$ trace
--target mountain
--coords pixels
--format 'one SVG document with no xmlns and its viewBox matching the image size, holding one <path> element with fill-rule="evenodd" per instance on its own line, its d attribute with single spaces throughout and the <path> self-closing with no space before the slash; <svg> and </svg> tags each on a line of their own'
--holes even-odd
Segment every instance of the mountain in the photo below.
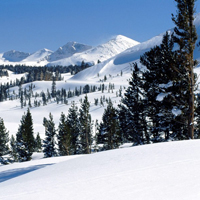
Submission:
<svg viewBox="0 0 200 200">
<path fill-rule="evenodd" d="M 4 58 L 4 60 L 14 62 L 19 62 L 28 57 L 29 55 L 30 57 L 30 53 L 26 53 L 19 51 L 12 50 L 4 53 L 3 52 L 2 58 Z"/>
<path fill-rule="evenodd" d="M 118 35 L 106 43 L 102 44 L 81 53 L 77 53 L 75 54 L 70 57 L 49 63 L 48 65 L 54 66 L 55 65 L 73 65 L 78 64 L 78 65 L 83 61 L 87 63 L 94 64 L 96 64 L 98 60 L 102 62 L 118 54 L 131 47 L 135 46 L 139 44 L 140 43 L 136 41 L 121 35 Z"/>
<path fill-rule="evenodd" d="M 82 61 L 92 64 L 96 64 L 98 60 L 102 62 L 120 53 L 129 48 L 139 44 L 140 43 L 136 41 L 121 35 L 118 35 L 106 43 L 99 45 L 96 47 L 92 47 L 88 45 L 82 44 L 75 42 L 69 42 L 65 45 L 59 48 L 54 52 L 47 49 L 43 49 L 35 52 L 33 54 L 21 52 L 13 50 L 0 54 L 0 64 L 13 64 L 11 65 L 19 64 L 45 66 L 45 65 L 52 66 L 60 65 L 64 66 L 73 65 L 80 65 Z"/>
<path fill-rule="evenodd" d="M 98 73 L 102 78 L 104 75 L 111 74 L 119 74 L 121 70 L 122 71 L 127 71 L 125 72 L 130 73 L 130 63 L 137 62 L 140 67 L 142 67 L 139 61 L 140 57 L 141 56 L 146 52 L 157 45 L 160 45 L 162 41 L 164 33 L 162 33 L 150 39 L 149 40 L 139 44 L 132 47 L 101 63 L 85 70 L 77 74 L 70 79 L 73 80 L 91 80 L 95 78 Z M 195 70 L 195 71 L 198 75 L 200 72 L 199 65 L 200 67 L 200 47 L 198 43 L 200 42 L 200 39 L 198 39 L 195 46 L 194 55 L 194 59 L 196 59 L 199 63 Z M 198 38 L 200 38 L 200 13 L 195 16 L 194 23 L 196 27 Z M 167 30 L 169 34 L 173 34 L 173 28 L 169 30 Z"/>
<path fill-rule="evenodd" d="M 26 58 L 22 60 L 22 62 L 28 65 L 34 64 L 33 65 L 37 63 L 39 64 L 40 63 L 46 61 L 46 57 L 50 56 L 53 52 L 54 51 L 49 50 L 44 48 L 44 49 L 39 50 L 32 54 Z"/>
<path fill-rule="evenodd" d="M 68 42 L 67 44 L 61 47 L 56 51 L 47 57 L 47 60 L 50 62 L 73 56 L 74 54 L 82 52 L 92 48 L 92 47 L 87 45 L 78 43 L 76 42 Z"/>
</svg>

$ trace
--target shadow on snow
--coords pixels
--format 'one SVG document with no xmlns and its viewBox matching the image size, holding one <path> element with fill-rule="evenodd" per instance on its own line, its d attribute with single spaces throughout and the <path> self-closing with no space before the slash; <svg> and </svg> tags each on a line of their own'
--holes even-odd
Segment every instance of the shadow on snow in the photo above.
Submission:
<svg viewBox="0 0 200 200">
<path fill-rule="evenodd" d="M 17 177 L 33 171 L 43 168 L 49 165 L 53 165 L 51 164 L 45 164 L 41 165 L 38 165 L 25 168 L 14 169 L 5 171 L 0 173 L 0 183 L 6 181 L 10 179 L 15 178 Z"/>
</svg>

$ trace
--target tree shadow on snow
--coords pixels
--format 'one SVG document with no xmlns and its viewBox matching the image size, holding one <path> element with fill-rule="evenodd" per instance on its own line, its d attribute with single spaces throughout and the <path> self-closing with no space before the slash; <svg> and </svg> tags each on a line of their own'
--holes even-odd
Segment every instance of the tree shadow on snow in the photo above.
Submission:
<svg viewBox="0 0 200 200">
<path fill-rule="evenodd" d="M 6 181 L 10 179 L 15 178 L 17 177 L 33 171 L 43 168 L 47 166 L 51 165 L 53 164 L 44 164 L 42 165 L 38 165 L 25 168 L 14 169 L 5 171 L 0 173 L 0 183 Z"/>
</svg>

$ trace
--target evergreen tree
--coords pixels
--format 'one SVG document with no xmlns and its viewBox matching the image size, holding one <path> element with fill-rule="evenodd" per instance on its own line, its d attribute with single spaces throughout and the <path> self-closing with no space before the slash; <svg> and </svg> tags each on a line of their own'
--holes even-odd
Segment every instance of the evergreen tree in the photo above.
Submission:
<svg viewBox="0 0 200 200">
<path fill-rule="evenodd" d="M 55 98 L 56 96 L 56 77 L 54 76 L 52 76 L 52 83 L 51 94 L 52 98 Z"/>
<path fill-rule="evenodd" d="M 8 148 L 9 137 L 8 132 L 5 127 L 4 122 L 2 118 L 0 118 L 0 163 L 2 164 L 6 164 L 7 162 L 2 156 L 8 153 L 9 147 Z"/>
<path fill-rule="evenodd" d="M 80 124 L 79 120 L 78 109 L 76 105 L 75 106 L 75 102 L 72 102 L 71 108 L 69 108 L 68 113 L 67 120 L 67 124 L 68 124 L 71 137 L 71 154 L 78 154 L 76 153 L 80 152 L 80 145 L 79 147 L 78 142 L 80 135 Z"/>
<path fill-rule="evenodd" d="M 31 160 L 32 153 L 34 152 L 35 142 L 33 134 L 33 126 L 32 117 L 29 109 L 28 109 L 26 114 L 23 115 L 21 121 L 21 123 L 18 129 L 18 131 L 16 135 L 16 145 L 18 161 L 22 162 L 23 161 L 27 161 Z"/>
<path fill-rule="evenodd" d="M 35 151 L 37 152 L 41 152 L 42 150 L 42 141 L 38 132 L 37 135 L 35 139 Z"/>
<path fill-rule="evenodd" d="M 57 138 L 58 142 L 58 154 L 61 156 L 70 155 L 71 145 L 71 138 L 69 125 L 66 120 L 66 116 L 62 113 L 61 112 L 60 123 L 59 121 L 58 132 Z"/>
<path fill-rule="evenodd" d="M 187 89 L 187 84 L 185 80 L 181 74 L 180 76 L 179 70 L 177 66 L 177 53 L 173 51 L 174 44 L 173 39 L 167 32 L 163 37 L 161 45 L 153 48 L 148 52 L 147 52 L 139 59 L 142 65 L 146 66 L 147 70 L 143 74 L 145 82 L 143 86 L 143 90 L 145 94 L 146 102 L 145 104 L 146 110 L 145 112 L 148 120 L 148 130 L 152 133 L 151 140 L 154 142 L 158 142 L 163 140 L 174 139 L 182 139 L 186 138 L 185 114 L 186 112 L 185 106 L 187 105 L 186 97 L 187 97 L 186 87 Z M 179 110 L 182 112 L 177 115 L 174 110 Z"/>
<path fill-rule="evenodd" d="M 177 71 L 178 69 L 181 76 L 182 74 L 182 78 L 186 79 L 187 86 L 187 90 L 186 91 L 188 95 L 187 100 L 188 108 L 186 108 L 187 112 L 186 111 L 188 120 L 187 118 L 188 133 L 188 137 L 192 139 L 194 138 L 194 88 L 195 84 L 194 67 L 196 63 L 193 58 L 193 55 L 197 38 L 196 29 L 194 25 L 194 16 L 195 10 L 194 8 L 195 4 L 195 0 L 175 0 L 177 3 L 177 14 L 176 16 L 172 15 L 172 19 L 176 26 L 174 30 L 175 34 L 174 37 L 174 41 L 178 44 L 179 48 L 176 52 L 177 52 Z"/>
<path fill-rule="evenodd" d="M 10 153 L 13 160 L 13 161 L 17 161 L 17 154 L 16 141 L 13 135 L 12 135 L 10 139 Z"/>
<path fill-rule="evenodd" d="M 123 135 L 126 139 L 126 140 L 130 141 L 134 143 L 134 145 L 143 144 L 145 140 L 144 136 L 143 135 L 142 112 L 143 114 L 142 105 L 143 104 L 142 97 L 143 91 L 141 90 L 142 82 L 141 77 L 141 73 L 138 67 L 137 63 L 133 64 L 134 69 L 133 69 L 131 77 L 129 81 L 129 86 L 126 91 L 124 95 L 124 98 L 122 98 L 122 103 L 119 107 L 119 113 L 124 115 L 122 116 L 124 117 L 120 117 L 120 127 L 122 131 Z"/>
<path fill-rule="evenodd" d="M 54 123 L 52 114 L 50 112 L 49 116 L 49 120 L 45 118 L 44 117 L 43 124 L 45 128 L 45 136 L 46 136 L 44 140 L 43 141 L 43 149 L 45 159 L 47 157 L 53 157 L 57 155 L 56 153 L 55 144 L 55 136 L 56 134 L 55 123 Z"/>
<path fill-rule="evenodd" d="M 102 122 L 100 123 L 99 130 L 98 138 L 97 139 L 98 143 L 102 143 L 104 145 L 104 149 L 107 150 L 118 148 L 122 141 L 122 140 L 119 127 L 119 122 L 117 116 L 117 110 L 114 108 L 112 103 L 110 99 L 109 99 L 107 108 L 104 111 L 103 117 L 102 118 Z"/>
<path fill-rule="evenodd" d="M 90 103 L 89 105 L 87 94 L 84 99 L 80 109 L 79 112 L 80 130 L 80 140 L 79 145 L 80 143 L 81 152 L 79 153 L 83 153 L 90 154 L 91 152 L 92 137 L 91 130 L 92 130 L 91 123 L 91 115 L 89 113 Z"/>
</svg>

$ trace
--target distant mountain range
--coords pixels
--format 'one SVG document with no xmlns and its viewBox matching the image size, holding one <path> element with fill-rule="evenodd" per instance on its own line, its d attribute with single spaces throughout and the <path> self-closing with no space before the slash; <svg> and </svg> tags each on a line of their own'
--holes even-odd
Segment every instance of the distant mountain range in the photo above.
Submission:
<svg viewBox="0 0 200 200">
<path fill-rule="evenodd" d="M 50 66 L 63 65 L 61 66 L 76 65 L 80 65 L 82 61 L 91 64 L 95 64 L 99 61 L 104 61 L 120 53 L 129 48 L 139 44 L 140 43 L 136 41 L 121 35 L 118 35 L 106 43 L 93 47 L 88 45 L 82 44 L 75 42 L 69 42 L 63 46 L 58 48 L 55 52 L 44 48 L 44 49 L 39 50 L 32 54 L 13 50 L 0 54 L 0 64 L 10 64 L 14 65 L 19 64 L 30 65 L 43 66 L 47 65 Z"/>
</svg>

